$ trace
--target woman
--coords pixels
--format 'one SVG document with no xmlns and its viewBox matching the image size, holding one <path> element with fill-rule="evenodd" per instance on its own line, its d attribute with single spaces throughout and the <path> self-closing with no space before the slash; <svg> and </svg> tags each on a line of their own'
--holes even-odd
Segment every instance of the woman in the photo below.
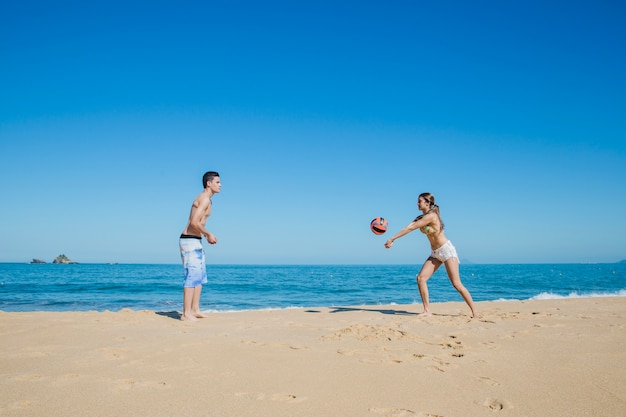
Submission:
<svg viewBox="0 0 626 417">
<path fill-rule="evenodd" d="M 433 195 L 429 193 L 421 193 L 418 198 L 417 205 L 422 214 L 384 243 L 386 248 L 391 248 L 395 240 L 417 229 L 426 235 L 431 245 L 431 254 L 422 267 L 417 277 L 417 282 L 424 308 L 423 316 L 432 316 L 429 307 L 429 298 L 427 281 L 440 266 L 444 264 L 449 278 L 453 286 L 461 295 L 471 310 L 473 318 L 478 316 L 470 292 L 461 284 L 459 269 L 459 259 L 455 248 L 443 233 L 444 225 L 441 219 L 439 208 Z"/>
</svg>

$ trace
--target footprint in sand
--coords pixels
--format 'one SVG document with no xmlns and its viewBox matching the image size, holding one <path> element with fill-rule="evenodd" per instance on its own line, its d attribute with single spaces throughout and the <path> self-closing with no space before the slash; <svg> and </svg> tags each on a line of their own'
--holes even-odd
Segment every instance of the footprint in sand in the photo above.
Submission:
<svg viewBox="0 0 626 417">
<path fill-rule="evenodd" d="M 405 339 L 414 340 L 418 340 L 417 336 L 404 331 L 385 326 L 377 326 L 362 324 L 358 324 L 340 330 L 335 332 L 330 335 L 321 337 L 323 341 L 338 341 L 347 337 L 359 340 L 360 341 L 384 341 L 388 342 L 392 341 Z"/>
<path fill-rule="evenodd" d="M 122 380 L 117 380 L 114 389 L 116 391 L 125 391 L 133 389 L 150 388 L 166 388 L 168 384 L 164 381 L 145 381 L 130 379 L 126 379 Z"/>
<path fill-rule="evenodd" d="M 486 383 L 492 386 L 499 386 L 500 384 L 500 383 L 488 377 L 478 377 L 477 379 L 481 382 Z"/>
<path fill-rule="evenodd" d="M 370 412 L 386 417 L 400 417 L 413 416 L 416 414 L 412 410 L 401 408 L 381 408 L 373 407 L 369 409 Z"/>
<path fill-rule="evenodd" d="M 496 315 L 499 319 L 503 320 L 510 319 L 519 319 L 520 312 L 504 312 L 500 313 L 497 313 Z"/>
<path fill-rule="evenodd" d="M 354 358 L 362 363 L 371 364 L 400 364 L 405 362 L 409 362 L 415 359 L 415 355 L 409 355 L 406 349 L 397 350 L 391 350 L 383 348 L 384 349 L 354 349 L 356 350 L 338 349 L 336 352 L 341 355 Z"/>
<path fill-rule="evenodd" d="M 442 373 L 447 371 L 444 371 L 446 370 L 440 367 L 436 366 L 432 365 L 434 366 L 429 366 L 428 369 L 435 371 L 442 372 Z"/>
<path fill-rule="evenodd" d="M 274 394 L 271 396 L 271 400 L 280 402 L 297 403 L 302 402 L 306 400 L 306 397 L 297 397 L 296 395 L 292 394 Z"/>
<path fill-rule="evenodd" d="M 450 341 L 439 344 L 441 347 L 447 350 L 451 350 L 450 356 L 452 356 L 460 358 L 464 356 L 464 354 L 460 352 L 464 347 L 462 346 L 462 342 L 458 340 L 456 336 L 449 336 Z"/>
<path fill-rule="evenodd" d="M 375 363 L 366 358 L 372 357 L 376 358 L 378 363 L 383 361 L 376 355 L 375 351 L 371 350 L 363 349 L 339 349 L 335 351 L 340 355 L 350 357 L 356 357 L 359 361 L 369 363 Z"/>
<path fill-rule="evenodd" d="M 79 378 L 81 378 L 81 376 L 80 374 L 72 373 L 70 374 L 66 374 L 59 377 L 58 380 L 62 381 L 75 380 Z"/>
<path fill-rule="evenodd" d="M 418 353 L 414 353 L 411 358 L 415 362 L 420 362 L 426 360 L 436 363 L 433 365 L 427 366 L 427 370 L 428 369 L 440 372 L 445 372 L 449 370 L 458 368 L 458 366 L 441 358 L 438 356 L 432 356 Z M 463 356 L 461 353 L 459 357 Z"/>
<path fill-rule="evenodd" d="M 125 349 L 110 349 L 104 348 L 99 350 L 101 352 L 105 355 L 108 360 L 115 360 L 124 359 L 130 350 Z"/>
<path fill-rule="evenodd" d="M 267 400 L 279 402 L 296 403 L 306 401 L 307 397 L 299 397 L 293 394 L 274 394 L 270 395 L 263 393 L 253 393 L 242 392 L 238 393 L 235 393 L 235 396 L 239 398 L 244 398 L 250 400 L 263 401 Z"/>
<path fill-rule="evenodd" d="M 455 336 L 449 336 L 450 341 L 442 343 L 441 346 L 451 349 L 463 349 L 462 342 L 458 340 L 455 340 L 458 338 Z"/>
<path fill-rule="evenodd" d="M 251 340 L 242 340 L 241 343 L 249 345 L 266 347 L 264 346 L 275 347 L 285 347 L 294 350 L 298 350 L 309 349 L 309 347 L 307 346 L 302 346 L 292 345 L 284 343 L 271 343 L 259 342 Z"/>
<path fill-rule="evenodd" d="M 43 381 L 47 379 L 48 378 L 38 374 L 24 374 L 20 375 L 16 375 L 14 379 L 18 381 Z"/>
<path fill-rule="evenodd" d="M 435 414 L 425 412 L 421 412 L 417 413 L 411 410 L 403 408 L 378 408 L 374 407 L 369 409 L 370 412 L 380 415 L 384 417 L 406 417 L 410 416 L 421 417 L 443 417 L 443 416 Z"/>
<path fill-rule="evenodd" d="M 501 411 L 508 407 L 505 406 L 504 402 L 496 399 L 487 399 L 484 403 L 483 405 L 493 411 Z"/>
<path fill-rule="evenodd" d="M 29 408 L 31 405 L 31 401 L 25 400 L 22 400 L 6 404 L 6 408 L 4 409 L 13 410 L 23 410 Z M 3 408 L 0 408 L 1 412 Z"/>
<path fill-rule="evenodd" d="M 496 346 L 496 342 L 492 341 L 483 341 L 485 342 L 480 342 L 488 349 L 494 349 L 498 346 Z"/>
<path fill-rule="evenodd" d="M 517 336 L 518 332 L 514 331 L 514 332 L 502 336 L 501 339 L 515 339 Z"/>
</svg>

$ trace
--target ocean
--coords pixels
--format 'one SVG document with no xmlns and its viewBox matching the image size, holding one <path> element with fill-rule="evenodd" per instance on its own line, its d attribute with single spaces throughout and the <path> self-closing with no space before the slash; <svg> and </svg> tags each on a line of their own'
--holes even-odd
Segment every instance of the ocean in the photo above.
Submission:
<svg viewBox="0 0 626 417">
<path fill-rule="evenodd" d="M 203 287 L 201 306 L 202 311 L 229 311 L 421 303 L 415 279 L 421 265 L 207 265 L 209 283 Z M 34 264 L 0 263 L 0 310 L 8 312 L 43 311 L 117 311 L 124 309 L 170 312 L 182 310 L 182 265 L 144 264 Z M 461 280 L 471 293 L 475 301 L 495 301 L 608 296 L 626 296 L 626 262 L 611 264 L 498 264 L 490 265 L 460 264 Z M 463 300 L 450 284 L 444 269 L 440 268 L 429 281 L 430 298 L 431 304 Z"/>
</svg>

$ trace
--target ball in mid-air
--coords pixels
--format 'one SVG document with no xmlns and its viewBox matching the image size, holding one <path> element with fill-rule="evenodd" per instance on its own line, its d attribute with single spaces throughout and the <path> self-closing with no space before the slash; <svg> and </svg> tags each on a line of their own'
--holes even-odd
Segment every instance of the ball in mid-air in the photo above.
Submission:
<svg viewBox="0 0 626 417">
<path fill-rule="evenodd" d="M 388 224 L 387 220 L 382 217 L 377 217 L 372 220 L 370 224 L 370 228 L 373 233 L 377 235 L 380 235 L 386 232 L 388 228 Z"/>
</svg>

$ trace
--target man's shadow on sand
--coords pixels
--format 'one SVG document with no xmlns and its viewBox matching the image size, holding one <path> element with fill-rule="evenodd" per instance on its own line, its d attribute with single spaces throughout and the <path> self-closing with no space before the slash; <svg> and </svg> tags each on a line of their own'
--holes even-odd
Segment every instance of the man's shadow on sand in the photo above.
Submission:
<svg viewBox="0 0 626 417">
<path fill-rule="evenodd" d="M 180 320 L 182 314 L 176 311 L 158 311 L 160 312 L 156 312 L 156 314 L 162 316 L 167 317 L 173 319 Z"/>
</svg>

